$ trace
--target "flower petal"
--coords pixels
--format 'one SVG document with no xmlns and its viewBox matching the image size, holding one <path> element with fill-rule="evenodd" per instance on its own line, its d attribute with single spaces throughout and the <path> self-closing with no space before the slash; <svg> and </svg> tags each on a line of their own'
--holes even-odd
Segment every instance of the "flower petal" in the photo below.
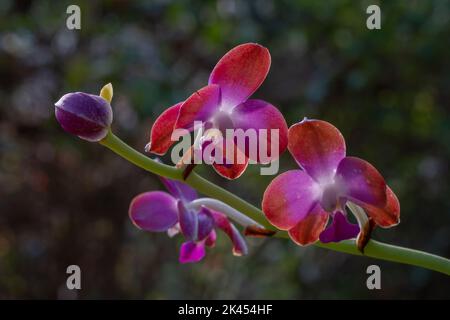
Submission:
<svg viewBox="0 0 450 320">
<path fill-rule="evenodd" d="M 296 243 L 302 246 L 312 244 L 318 240 L 320 235 L 326 226 L 328 220 L 329 214 L 321 208 L 321 207 L 318 203 L 308 214 L 307 216 L 296 225 L 288 231 L 290 238 Z"/>
<path fill-rule="evenodd" d="M 320 194 L 320 190 L 318 185 L 305 171 L 299 170 L 290 170 L 278 176 L 272 181 L 264 192 L 262 204 L 262 210 L 271 224 L 282 230 L 289 230 L 295 226 L 308 215 L 308 214 L 317 204 Z"/>
<path fill-rule="evenodd" d="M 214 220 L 212 214 L 209 209 L 205 208 L 207 207 L 202 207 L 202 208 L 198 213 L 198 238 L 197 236 L 198 241 L 200 241 L 206 239 L 210 234 L 214 227 Z"/>
<path fill-rule="evenodd" d="M 216 84 L 220 85 L 222 94 L 222 106 L 225 108 L 231 108 L 243 102 L 258 89 L 266 77 L 270 68 L 271 60 L 269 51 L 264 47 L 260 45 L 252 43 L 248 43 L 237 46 L 224 55 L 215 66 L 209 78 L 209 84 Z"/>
<path fill-rule="evenodd" d="M 177 223 L 178 217 L 177 201 L 168 193 L 160 191 L 145 192 L 137 196 L 131 201 L 129 209 L 129 216 L 133 223 L 139 228 L 147 231 L 158 232 L 166 231 Z"/>
<path fill-rule="evenodd" d="M 205 246 L 203 242 L 198 242 L 198 243 L 190 241 L 191 242 L 187 242 L 183 243 L 180 249 L 179 262 L 184 264 L 185 263 L 193 263 L 198 262 L 204 258 L 205 254 Z"/>
<path fill-rule="evenodd" d="M 248 165 L 248 158 L 245 158 L 245 163 L 243 164 L 218 164 L 214 163 L 213 166 L 216 172 L 223 177 L 232 180 L 239 178 L 245 171 Z"/>
<path fill-rule="evenodd" d="M 327 183 L 332 178 L 339 163 L 345 157 L 346 151 L 345 142 L 344 138 L 337 128 L 327 122 L 319 120 L 310 120 L 306 119 L 289 127 L 288 138 L 288 149 L 299 165 L 309 173 L 316 181 Z"/>
<path fill-rule="evenodd" d="M 172 106 L 164 111 L 155 121 L 152 127 L 150 135 L 150 141 L 146 150 L 155 154 L 164 155 L 167 151 L 176 141 L 171 141 L 171 136 L 174 129 L 175 122 L 178 117 L 179 112 L 182 102 L 180 102 Z"/>
<path fill-rule="evenodd" d="M 386 205 L 386 184 L 384 179 L 374 166 L 366 161 L 355 157 L 345 157 L 339 164 L 336 174 L 336 181 L 344 187 L 343 196 L 359 205 L 367 204 L 376 206 L 382 208 Z"/>
<path fill-rule="evenodd" d="M 219 212 L 211 210 L 216 226 L 228 235 L 233 244 L 233 254 L 236 256 L 240 256 L 248 254 L 248 249 L 246 243 L 244 239 L 237 229 L 228 219 L 225 215 Z"/>
<path fill-rule="evenodd" d="M 261 100 L 250 99 L 232 109 L 231 118 L 235 129 L 241 129 L 245 131 L 251 129 L 255 130 L 255 137 L 250 142 L 247 137 L 246 142 L 245 153 L 252 159 L 262 163 L 268 163 L 272 160 L 278 158 L 281 153 L 285 151 L 288 141 L 288 128 L 285 119 L 279 110 L 268 102 Z M 271 155 L 271 135 L 274 135 L 276 132 L 278 136 L 278 147 L 275 154 Z M 255 143 L 254 152 L 250 152 L 251 143 Z M 265 134 L 265 138 L 259 139 L 262 134 Z M 258 155 L 262 151 L 262 158 Z M 265 133 L 261 130 L 265 128 Z M 263 149 L 261 144 L 264 144 Z"/>
<path fill-rule="evenodd" d="M 194 129 L 194 121 L 200 121 L 204 122 L 208 120 L 216 113 L 220 106 L 220 86 L 212 84 L 202 88 L 193 94 L 182 104 L 178 117 L 176 121 L 175 128 Z"/>
<path fill-rule="evenodd" d="M 178 207 L 178 219 L 181 231 L 186 239 L 191 240 L 197 240 L 198 232 L 198 217 L 197 213 L 192 210 L 188 209 L 182 201 L 178 201 L 177 205 Z"/>
<path fill-rule="evenodd" d="M 338 242 L 349 239 L 356 238 L 360 230 L 358 225 L 350 223 L 342 212 L 338 211 L 334 215 L 333 220 L 330 226 L 321 233 L 319 238 L 321 242 L 325 243 L 334 242 Z"/>
<path fill-rule="evenodd" d="M 197 192 L 191 187 L 183 182 L 170 179 L 164 177 L 160 177 L 160 179 L 169 192 L 177 199 L 180 199 L 189 202 L 196 199 L 198 196 Z"/>
<path fill-rule="evenodd" d="M 360 204 L 366 212 L 374 221 L 377 225 L 384 228 L 388 228 L 397 225 L 400 221 L 400 204 L 398 199 L 393 191 L 387 186 L 386 189 L 386 205 L 382 208 L 366 204 Z"/>
<path fill-rule="evenodd" d="M 214 141 L 204 141 L 202 145 L 202 158 L 205 164 L 212 164 L 217 173 L 223 177 L 231 180 L 240 177 L 248 166 L 249 159 L 245 156 L 245 154 L 237 148 L 237 147 L 232 140 L 228 147 L 226 140 L 222 136 L 214 138 Z"/>
<path fill-rule="evenodd" d="M 215 230 L 213 229 L 205 240 L 205 245 L 212 248 L 213 247 L 215 246 L 216 242 L 217 235 L 216 234 Z"/>
</svg>

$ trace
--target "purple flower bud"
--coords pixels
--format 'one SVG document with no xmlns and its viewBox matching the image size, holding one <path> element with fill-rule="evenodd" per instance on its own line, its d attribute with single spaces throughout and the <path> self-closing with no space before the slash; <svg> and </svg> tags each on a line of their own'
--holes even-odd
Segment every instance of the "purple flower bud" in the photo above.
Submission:
<svg viewBox="0 0 450 320">
<path fill-rule="evenodd" d="M 58 121 L 64 130 L 70 133 L 88 141 L 95 142 L 102 140 L 107 134 L 113 118 L 111 105 L 104 99 L 100 96 L 79 92 L 65 94 L 59 101 L 55 103 L 55 115 Z"/>
</svg>

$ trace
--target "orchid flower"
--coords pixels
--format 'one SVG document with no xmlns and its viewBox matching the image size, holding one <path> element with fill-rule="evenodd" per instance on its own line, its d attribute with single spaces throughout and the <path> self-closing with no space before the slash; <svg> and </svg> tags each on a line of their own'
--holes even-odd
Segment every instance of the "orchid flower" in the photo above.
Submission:
<svg viewBox="0 0 450 320">
<path fill-rule="evenodd" d="M 181 245 L 179 259 L 180 263 L 199 262 L 205 255 L 205 247 L 214 247 L 216 240 L 216 228 L 226 233 L 233 243 L 233 254 L 237 256 L 246 255 L 248 251 L 246 242 L 237 229 L 224 213 L 214 209 L 225 210 L 229 213 L 230 207 L 216 200 L 208 198 L 199 198 L 195 190 L 181 182 L 160 177 L 163 183 L 170 192 L 154 191 L 143 193 L 135 197 L 130 204 L 129 213 L 130 218 L 137 227 L 146 231 L 157 232 L 166 232 L 171 237 L 181 232 L 186 241 Z M 232 216 L 244 225 L 254 225 L 258 223 L 235 211 L 231 211 Z"/>
<path fill-rule="evenodd" d="M 324 243 L 335 242 L 356 237 L 359 232 L 358 241 L 358 246 L 362 251 L 367 241 L 367 236 L 374 224 L 385 228 L 393 226 L 399 223 L 400 209 L 399 201 L 392 190 L 388 187 L 380 173 L 369 163 L 359 158 L 346 156 L 346 147 L 344 138 L 337 128 L 325 121 L 305 119 L 289 128 L 288 136 L 289 140 L 288 149 L 302 170 L 294 170 L 288 171 L 276 177 L 268 186 L 263 196 L 262 207 L 264 213 L 271 224 L 282 230 L 287 230 L 291 239 L 299 245 L 308 245 L 319 240 Z M 347 204 L 356 208 L 352 210 L 360 226 L 352 224 L 347 220 L 345 207 Z M 326 228 L 330 215 L 333 219 L 332 223 Z"/>
<path fill-rule="evenodd" d="M 159 155 L 165 154 L 174 142 L 171 138 L 173 130 L 182 128 L 190 131 L 194 130 L 194 122 L 199 120 L 206 129 L 217 129 L 220 133 L 227 129 L 257 130 L 264 129 L 268 130 L 279 129 L 278 154 L 268 154 L 271 161 L 277 158 L 287 147 L 287 125 L 285 119 L 278 109 L 269 103 L 262 100 L 248 99 L 259 87 L 267 76 L 270 67 L 271 59 L 269 51 L 261 45 L 250 43 L 237 46 L 222 57 L 214 68 L 209 78 L 208 85 L 200 89 L 184 101 L 176 104 L 164 111 L 156 120 L 151 129 L 150 142 L 147 146 L 146 150 Z M 215 170 L 221 175 L 229 179 L 238 178 L 245 170 L 251 157 L 255 162 L 262 163 L 260 157 L 250 154 L 245 146 L 245 150 L 238 150 L 236 147 L 233 155 L 225 155 L 233 160 L 232 164 L 225 164 L 213 163 Z M 268 134 L 262 143 L 266 143 L 267 150 L 271 150 L 271 138 Z M 241 152 L 245 163 L 236 162 L 237 155 Z M 261 141 L 257 141 L 258 147 Z"/>
</svg>

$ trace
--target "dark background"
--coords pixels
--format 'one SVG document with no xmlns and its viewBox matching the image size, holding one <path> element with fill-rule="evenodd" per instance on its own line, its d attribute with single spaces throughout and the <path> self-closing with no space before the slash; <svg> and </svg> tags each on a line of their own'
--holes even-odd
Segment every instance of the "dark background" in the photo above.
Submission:
<svg viewBox="0 0 450 320">
<path fill-rule="evenodd" d="M 0 5 L 0 298 L 259 298 L 449 298 L 450 279 L 438 273 L 408 266 L 347 255 L 313 247 L 301 248 L 285 240 L 250 240 L 250 254 L 243 258 L 232 257 L 229 241 L 221 234 L 217 248 L 209 250 L 205 261 L 192 265 L 180 265 L 177 261 L 180 238 L 170 239 L 163 234 L 151 234 L 137 230 L 129 221 L 127 211 L 130 200 L 138 193 L 162 188 L 158 180 L 97 144 L 88 143 L 64 133 L 55 120 L 53 103 L 66 92 L 81 91 L 97 93 L 107 81 L 114 84 L 114 131 L 132 146 L 142 151 L 148 140 L 152 122 L 166 107 L 184 99 L 207 82 L 208 75 L 219 58 L 235 45 L 246 42 L 258 42 L 269 48 L 272 55 L 272 67 L 267 79 L 253 97 L 263 99 L 279 107 L 290 125 L 306 116 L 331 121 L 346 137 L 349 154 L 365 158 L 378 168 L 399 197 L 402 205 L 401 224 L 393 229 L 375 231 L 375 239 L 423 250 L 449 257 L 450 216 L 449 181 L 450 139 L 449 1 L 255 1 L 231 0 L 191 2 L 183 1 L 2 1 Z M 259 167 L 253 166 L 237 181 L 224 181 L 209 168 L 199 168 L 199 172 L 259 206 L 264 189 L 273 177 L 259 176 Z M 76 264 L 82 268 L 82 290 L 75 293 L 65 289 L 66 266 Z M 73 32 L 66 29 L 66 9 L 69 4 L 79 4 L 82 11 L 82 30 Z M 366 6 L 379 3 L 382 11 L 382 30 L 369 31 L 366 27 Z M 382 269 L 382 290 L 370 291 L 366 288 L 366 267 L 377 263 Z M 282 158 L 282 171 L 296 166 L 287 153 Z"/>
</svg>

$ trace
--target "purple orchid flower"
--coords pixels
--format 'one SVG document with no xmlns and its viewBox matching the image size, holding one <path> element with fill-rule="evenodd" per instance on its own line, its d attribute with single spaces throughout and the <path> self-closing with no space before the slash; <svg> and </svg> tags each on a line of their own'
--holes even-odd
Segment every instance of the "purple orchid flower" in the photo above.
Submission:
<svg viewBox="0 0 450 320">
<path fill-rule="evenodd" d="M 261 45 L 250 43 L 237 46 L 230 51 L 217 63 L 210 76 L 208 85 L 197 91 L 183 102 L 179 102 L 162 113 L 156 120 L 152 127 L 150 141 L 147 150 L 158 155 L 164 155 L 175 141 L 171 140 L 172 132 L 176 129 L 182 128 L 190 131 L 194 130 L 194 122 L 199 121 L 208 129 L 217 129 L 221 132 L 226 129 L 241 129 L 245 131 L 249 129 L 264 129 L 268 130 L 279 129 L 278 154 L 267 154 L 270 161 L 277 158 L 287 147 L 287 125 L 285 119 L 278 109 L 269 103 L 261 100 L 248 99 L 259 87 L 267 76 L 270 67 L 271 59 L 269 51 Z M 235 145 L 234 154 L 224 156 L 235 161 L 231 164 L 223 164 L 213 163 L 213 167 L 221 175 L 229 179 L 236 179 L 244 172 L 248 164 L 249 157 L 260 164 L 262 161 L 259 156 L 251 155 L 246 145 L 245 150 L 238 150 Z M 268 133 L 265 143 L 267 150 L 271 151 L 271 135 Z M 242 155 L 245 163 L 237 163 L 238 154 Z M 226 154 L 226 148 L 221 146 L 224 150 Z M 261 141 L 257 141 L 258 147 Z"/>
<path fill-rule="evenodd" d="M 323 242 L 335 242 L 356 237 L 360 231 L 365 231 L 371 223 L 386 228 L 399 224 L 400 208 L 399 202 L 393 191 L 387 186 L 382 176 L 370 163 L 358 158 L 346 156 L 346 148 L 344 138 L 337 128 L 325 121 L 306 119 L 290 127 L 288 135 L 289 139 L 288 150 L 302 169 L 285 172 L 274 179 L 267 188 L 264 194 L 262 205 L 263 211 L 268 219 L 273 225 L 282 230 L 288 230 L 289 235 L 293 241 L 300 245 L 310 244 L 320 239 Z M 346 204 L 355 205 L 362 210 L 353 210 L 360 226 L 352 224 L 347 220 L 345 208 Z M 333 218 L 332 224 L 326 228 L 329 216 Z M 365 242 L 360 249 L 364 248 Z"/>
<path fill-rule="evenodd" d="M 59 99 L 55 104 L 55 115 L 57 120 L 65 131 L 69 133 L 91 142 L 97 142 L 103 139 L 107 134 L 113 119 L 112 109 L 110 105 L 113 93 L 113 89 L 111 84 L 106 84 L 101 91 L 100 96 L 81 92 L 75 92 L 66 94 Z"/>
<path fill-rule="evenodd" d="M 248 251 L 246 242 L 237 229 L 228 219 L 226 215 L 216 210 L 213 210 L 203 205 L 199 206 L 194 204 L 199 199 L 196 191 L 184 183 L 164 178 L 160 178 L 170 193 L 159 191 L 154 191 L 143 193 L 135 197 L 131 202 L 129 210 L 129 216 L 133 223 L 139 228 L 147 231 L 156 232 L 167 232 L 171 237 L 181 232 L 186 240 L 180 247 L 179 262 L 186 263 L 197 262 L 203 259 L 205 255 L 205 247 L 214 247 L 216 240 L 216 233 L 215 229 L 219 229 L 226 233 L 233 243 L 233 254 L 237 256 L 246 255 Z M 202 203 L 207 203 L 207 201 L 202 201 Z"/>
</svg>

